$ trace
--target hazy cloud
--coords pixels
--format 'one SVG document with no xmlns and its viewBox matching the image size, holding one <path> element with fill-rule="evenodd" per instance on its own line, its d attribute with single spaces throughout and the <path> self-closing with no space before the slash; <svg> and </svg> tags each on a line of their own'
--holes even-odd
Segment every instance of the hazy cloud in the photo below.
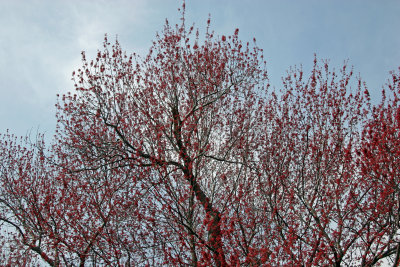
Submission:
<svg viewBox="0 0 400 267">
<path fill-rule="evenodd" d="M 177 8 L 181 6 L 181 0 L 115 1 L 52 1 L 48 0 L 40 1 L 5 0 L 0 2 L 0 117 L 0 133 L 8 129 L 22 136 L 29 129 L 39 127 L 51 135 L 55 125 L 54 117 L 56 94 L 73 89 L 70 73 L 80 65 L 80 51 L 86 50 L 89 58 L 94 57 L 96 50 L 101 47 L 105 32 L 113 39 L 117 35 L 124 49 L 130 52 L 146 53 L 156 32 L 161 31 L 166 17 L 173 23 L 180 23 Z M 256 37 L 258 45 L 264 49 L 268 70 L 273 84 L 279 87 L 280 78 L 289 66 L 302 63 L 306 69 L 312 65 L 313 53 L 317 53 L 319 58 L 329 58 L 334 66 L 339 66 L 347 57 L 371 88 L 371 96 L 378 98 L 380 94 L 380 87 L 388 77 L 388 71 L 397 68 L 400 64 L 400 38 L 396 31 L 400 23 L 400 1 L 315 1 L 252 1 L 226 0 L 218 1 L 205 0 L 201 1 L 187 1 L 187 14 L 188 22 L 193 22 L 203 31 L 209 12 L 212 17 L 212 28 L 219 34 L 231 34 L 236 27 L 240 28 L 240 38 L 246 40 Z"/>
</svg>

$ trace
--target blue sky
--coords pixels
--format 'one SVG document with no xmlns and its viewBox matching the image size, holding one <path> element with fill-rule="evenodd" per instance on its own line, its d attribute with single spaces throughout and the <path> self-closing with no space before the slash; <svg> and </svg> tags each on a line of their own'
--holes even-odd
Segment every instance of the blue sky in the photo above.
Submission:
<svg viewBox="0 0 400 267">
<path fill-rule="evenodd" d="M 171 23 L 179 23 L 179 15 L 177 8 L 181 6 L 181 0 L 137 0 L 91 1 L 79 0 L 59 1 L 0 0 L 0 109 L 0 134 L 7 130 L 18 135 L 24 135 L 31 130 L 34 134 L 38 130 L 52 136 L 55 126 L 55 110 L 56 94 L 74 90 L 70 73 L 80 65 L 80 51 L 85 50 L 90 58 L 94 56 L 97 49 L 101 48 L 105 32 L 113 39 L 116 35 L 127 53 L 136 52 L 142 55 L 146 53 L 156 32 L 161 30 L 167 17 Z M 368 85 L 373 101 L 379 101 L 381 88 L 389 76 L 388 72 L 400 67 L 400 34 L 398 34 L 400 23 L 400 1 L 378 0 L 304 0 L 300 1 L 278 0 L 255 0 L 251 1 L 239 0 L 186 0 L 188 22 L 194 22 L 196 27 L 203 31 L 210 12 L 212 20 L 212 27 L 218 35 L 232 34 L 235 28 L 240 28 L 239 36 L 244 41 L 252 40 L 255 36 L 259 47 L 263 48 L 271 83 L 274 87 L 280 87 L 280 79 L 290 66 L 302 64 L 306 73 L 310 68 L 315 52 L 319 58 L 330 59 L 331 65 L 338 68 L 347 59 Z"/>
</svg>

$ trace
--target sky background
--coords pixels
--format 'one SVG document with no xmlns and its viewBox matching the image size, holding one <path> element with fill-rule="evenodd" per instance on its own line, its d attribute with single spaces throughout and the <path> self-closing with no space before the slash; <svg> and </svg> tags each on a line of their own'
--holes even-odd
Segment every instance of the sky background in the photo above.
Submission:
<svg viewBox="0 0 400 267">
<path fill-rule="evenodd" d="M 146 54 L 157 31 L 161 31 L 166 18 L 173 24 L 179 23 L 179 14 L 177 10 L 182 4 L 181 0 L 112 0 L 99 1 L 72 0 L 66 1 L 0 0 L 0 133 L 4 133 L 8 130 L 17 135 L 24 135 L 28 133 L 45 132 L 47 137 L 54 135 L 56 95 L 74 90 L 71 75 L 73 70 L 79 68 L 82 50 L 86 51 L 88 59 L 94 58 L 97 49 L 101 49 L 105 32 L 113 41 L 117 35 L 122 46 L 128 53 L 136 52 L 142 55 Z M 239 38 L 246 42 L 256 38 L 258 46 L 263 49 L 271 84 L 277 88 L 281 86 L 281 78 L 290 66 L 302 64 L 306 74 L 311 69 L 314 52 L 321 59 L 330 59 L 331 66 L 339 68 L 347 58 L 350 65 L 354 66 L 355 73 L 359 73 L 369 88 L 373 102 L 379 102 L 382 88 L 389 76 L 389 71 L 397 69 L 400 65 L 400 0 L 376 0 L 304 0 L 300 1 L 278 0 L 218 0 L 186 0 L 187 23 L 193 22 L 204 33 L 207 17 L 211 14 L 211 27 L 217 35 L 228 35 L 233 33 L 236 27 L 240 29 Z"/>
</svg>

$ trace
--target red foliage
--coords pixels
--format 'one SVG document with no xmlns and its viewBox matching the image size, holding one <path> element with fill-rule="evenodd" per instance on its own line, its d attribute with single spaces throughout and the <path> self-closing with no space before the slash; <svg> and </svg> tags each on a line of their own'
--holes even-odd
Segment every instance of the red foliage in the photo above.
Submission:
<svg viewBox="0 0 400 267">
<path fill-rule="evenodd" d="M 83 53 L 83 67 L 72 74 L 77 92 L 64 95 L 57 104 L 58 129 L 53 145 L 46 150 L 41 137 L 34 145 L 5 134 L 0 143 L 0 218 L 4 242 L 3 251 L 3 264 L 29 264 L 36 256 L 51 265 L 146 265 L 153 266 L 166 265 L 219 266 L 235 265 L 258 266 L 337 266 L 354 264 L 370 266 L 387 257 L 399 264 L 399 132 L 400 128 L 399 75 L 394 73 L 388 87 L 394 96 L 371 110 L 368 92 L 359 78 L 354 85 L 352 71 L 345 65 L 338 73 L 316 59 L 310 76 L 306 78 L 302 69 L 291 69 L 283 80 L 283 89 L 279 91 L 270 90 L 261 49 L 254 45 L 241 43 L 237 28 L 233 35 L 217 37 L 207 28 L 204 41 L 200 42 L 199 33 L 186 27 L 184 18 L 181 25 L 172 26 L 167 23 L 145 58 L 124 54 L 118 42 L 111 46 L 107 39 L 94 60 L 88 61 Z"/>
</svg>

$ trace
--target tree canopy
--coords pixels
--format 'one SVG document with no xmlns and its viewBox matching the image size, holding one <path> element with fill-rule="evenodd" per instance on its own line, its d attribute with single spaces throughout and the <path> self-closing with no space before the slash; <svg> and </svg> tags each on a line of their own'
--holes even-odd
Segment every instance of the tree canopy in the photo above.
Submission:
<svg viewBox="0 0 400 267">
<path fill-rule="evenodd" d="M 400 263 L 399 213 L 400 207 L 400 141 L 400 70 L 391 73 L 382 101 L 377 105 L 371 105 L 367 87 L 346 63 L 337 70 L 331 68 L 327 61 L 315 59 L 312 71 L 306 75 L 301 68 L 290 68 L 280 87 L 270 87 L 262 50 L 255 43 L 243 43 L 239 38 L 239 29 L 230 35 L 217 35 L 211 30 L 209 20 L 204 36 L 186 23 L 183 6 L 181 23 L 173 26 L 167 22 L 145 57 L 125 54 L 117 40 L 113 45 L 105 37 L 103 50 L 91 61 L 82 52 L 82 67 L 73 73 L 76 91 L 60 96 L 57 105 L 57 130 L 52 143 L 47 146 L 40 135 L 35 142 L 17 138 L 7 132 L 0 137 L 0 195 L 1 263 L 12 265 L 27 265 L 39 258 L 52 266 L 124 265 L 217 266 L 338 266 L 349 265 L 372 266 L 384 259 L 396 266 Z"/>
</svg>

